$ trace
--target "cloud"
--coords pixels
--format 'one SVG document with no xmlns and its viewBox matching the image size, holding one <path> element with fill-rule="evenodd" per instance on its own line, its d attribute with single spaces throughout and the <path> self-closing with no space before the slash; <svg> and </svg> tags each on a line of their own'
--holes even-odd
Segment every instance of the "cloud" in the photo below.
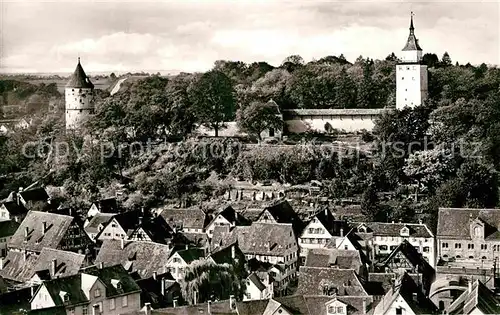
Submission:
<svg viewBox="0 0 500 315">
<path fill-rule="evenodd" d="M 404 45 L 408 34 L 409 10 L 415 11 L 416 33 L 425 52 L 443 53 L 447 50 L 453 59 L 461 62 L 500 64 L 499 37 L 499 4 L 488 2 L 389 2 L 366 1 L 340 2 L 308 1 L 294 2 L 272 1 L 167 1 L 130 2 L 108 1 L 104 2 L 84 1 L 67 2 L 63 1 L 44 2 L 33 1 L 0 3 L 1 17 L 0 71 L 34 69 L 41 72 L 73 70 L 76 57 L 80 55 L 91 72 L 126 69 L 130 71 L 145 70 L 167 70 L 202 71 L 210 68 L 217 59 L 241 60 L 246 62 L 263 61 L 278 65 L 287 55 L 298 54 L 308 60 L 342 53 L 352 61 L 359 55 L 382 59 L 392 52 L 398 53 Z"/>
</svg>

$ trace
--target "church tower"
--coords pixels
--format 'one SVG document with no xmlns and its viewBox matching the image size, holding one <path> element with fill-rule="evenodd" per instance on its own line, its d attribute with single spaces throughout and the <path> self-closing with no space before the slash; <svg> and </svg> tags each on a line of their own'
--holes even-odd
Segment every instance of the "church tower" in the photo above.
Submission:
<svg viewBox="0 0 500 315">
<path fill-rule="evenodd" d="M 78 64 L 70 80 L 65 87 L 65 108 L 66 112 L 65 116 L 66 120 L 66 130 L 74 129 L 78 129 L 90 116 L 94 114 L 94 86 L 85 73 L 80 63 L 80 58 L 78 58 Z"/>
<path fill-rule="evenodd" d="M 410 29 L 410 33 L 406 44 L 402 51 L 400 61 L 396 66 L 396 109 L 402 109 L 405 107 L 414 107 L 422 104 L 428 95 L 428 74 L 426 65 L 421 64 L 422 58 L 422 50 L 416 37 L 415 37 L 413 21 L 413 11 L 411 14 Z"/>
</svg>

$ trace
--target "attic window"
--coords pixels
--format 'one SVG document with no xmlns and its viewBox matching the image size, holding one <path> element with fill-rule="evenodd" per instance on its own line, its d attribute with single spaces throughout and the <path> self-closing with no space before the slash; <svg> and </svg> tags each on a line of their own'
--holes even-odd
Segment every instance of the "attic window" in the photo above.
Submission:
<svg viewBox="0 0 500 315">
<path fill-rule="evenodd" d="M 122 285 L 120 281 L 121 280 L 113 279 L 112 278 L 111 283 L 115 288 L 120 290 L 121 288 L 122 290 Z"/>
<path fill-rule="evenodd" d="M 408 227 L 403 227 L 400 231 L 401 236 L 409 236 L 409 231 Z"/>
</svg>

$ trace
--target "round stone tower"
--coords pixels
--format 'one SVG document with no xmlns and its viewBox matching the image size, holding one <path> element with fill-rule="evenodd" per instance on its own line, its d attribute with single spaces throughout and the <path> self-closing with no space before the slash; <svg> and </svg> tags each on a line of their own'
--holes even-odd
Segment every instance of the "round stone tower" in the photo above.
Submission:
<svg viewBox="0 0 500 315">
<path fill-rule="evenodd" d="M 85 73 L 80 63 L 80 58 L 78 58 L 78 64 L 70 80 L 65 87 L 65 108 L 66 112 L 65 116 L 66 120 L 66 130 L 77 129 L 94 114 L 95 107 L 94 106 L 94 86 Z"/>
</svg>

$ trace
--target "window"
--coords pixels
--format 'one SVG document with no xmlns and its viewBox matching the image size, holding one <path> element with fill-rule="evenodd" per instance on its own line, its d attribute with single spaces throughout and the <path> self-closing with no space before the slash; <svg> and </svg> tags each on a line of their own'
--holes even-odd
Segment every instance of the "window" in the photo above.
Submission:
<svg viewBox="0 0 500 315">
<path fill-rule="evenodd" d="M 456 255 L 456 258 L 459 259 L 462 257 L 460 255 Z"/>
<path fill-rule="evenodd" d="M 100 289 L 96 289 L 94 292 L 94 297 L 100 297 L 101 295 Z"/>
<path fill-rule="evenodd" d="M 396 311 L 396 315 L 402 315 L 403 314 L 403 310 L 400 306 L 400 308 L 397 308 Z"/>
<path fill-rule="evenodd" d="M 482 258 L 483 260 L 488 258 L 486 256 L 482 256 L 481 260 Z"/>
<path fill-rule="evenodd" d="M 481 244 L 481 250 L 487 250 L 487 244 Z"/>
<path fill-rule="evenodd" d="M 128 305 L 128 296 L 123 296 L 122 299 L 122 307 L 127 307 Z"/>
<path fill-rule="evenodd" d="M 475 237 L 481 237 L 481 227 L 477 226 L 474 228 L 474 233 Z"/>
<path fill-rule="evenodd" d="M 474 244 L 468 244 L 468 248 L 469 250 L 474 249 Z"/>
<path fill-rule="evenodd" d="M 114 223 L 113 223 L 110 225 L 114 228 L 116 228 L 116 224 Z"/>
<path fill-rule="evenodd" d="M 331 314 L 336 314 L 336 307 L 332 306 L 329 306 L 328 309 L 328 313 Z"/>
<path fill-rule="evenodd" d="M 89 306 L 86 305 L 82 306 L 82 315 L 88 315 L 88 307 Z"/>
<path fill-rule="evenodd" d="M 381 250 L 387 250 L 387 245 L 380 245 L 379 248 Z"/>
<path fill-rule="evenodd" d="M 448 248 L 448 243 L 442 243 L 442 248 Z"/>
<path fill-rule="evenodd" d="M 315 229 L 314 228 L 310 228 L 308 229 L 310 234 L 314 234 L 315 233 Z"/>
<path fill-rule="evenodd" d="M 404 77 L 400 78 L 403 80 L 404 80 Z"/>
<path fill-rule="evenodd" d="M 455 243 L 455 249 L 460 249 L 461 248 L 461 244 L 459 243 Z"/>
<path fill-rule="evenodd" d="M 423 248 L 423 252 L 429 252 L 430 250 L 431 249 L 427 246 L 424 246 Z"/>
<path fill-rule="evenodd" d="M 337 307 L 337 313 L 339 314 L 343 314 L 343 307 Z"/>
<path fill-rule="evenodd" d="M 69 311 L 71 315 L 74 315 L 75 313 L 75 308 L 69 308 Z"/>
<path fill-rule="evenodd" d="M 174 263 L 181 263 L 181 259 L 180 258 L 174 257 L 173 260 Z"/>
<path fill-rule="evenodd" d="M 69 300 L 69 294 L 65 294 L 64 297 L 64 302 L 68 302 Z"/>
<path fill-rule="evenodd" d="M 111 298 L 113 299 L 110 299 L 109 310 L 114 310 L 116 306 L 115 303 L 115 298 Z"/>
</svg>

